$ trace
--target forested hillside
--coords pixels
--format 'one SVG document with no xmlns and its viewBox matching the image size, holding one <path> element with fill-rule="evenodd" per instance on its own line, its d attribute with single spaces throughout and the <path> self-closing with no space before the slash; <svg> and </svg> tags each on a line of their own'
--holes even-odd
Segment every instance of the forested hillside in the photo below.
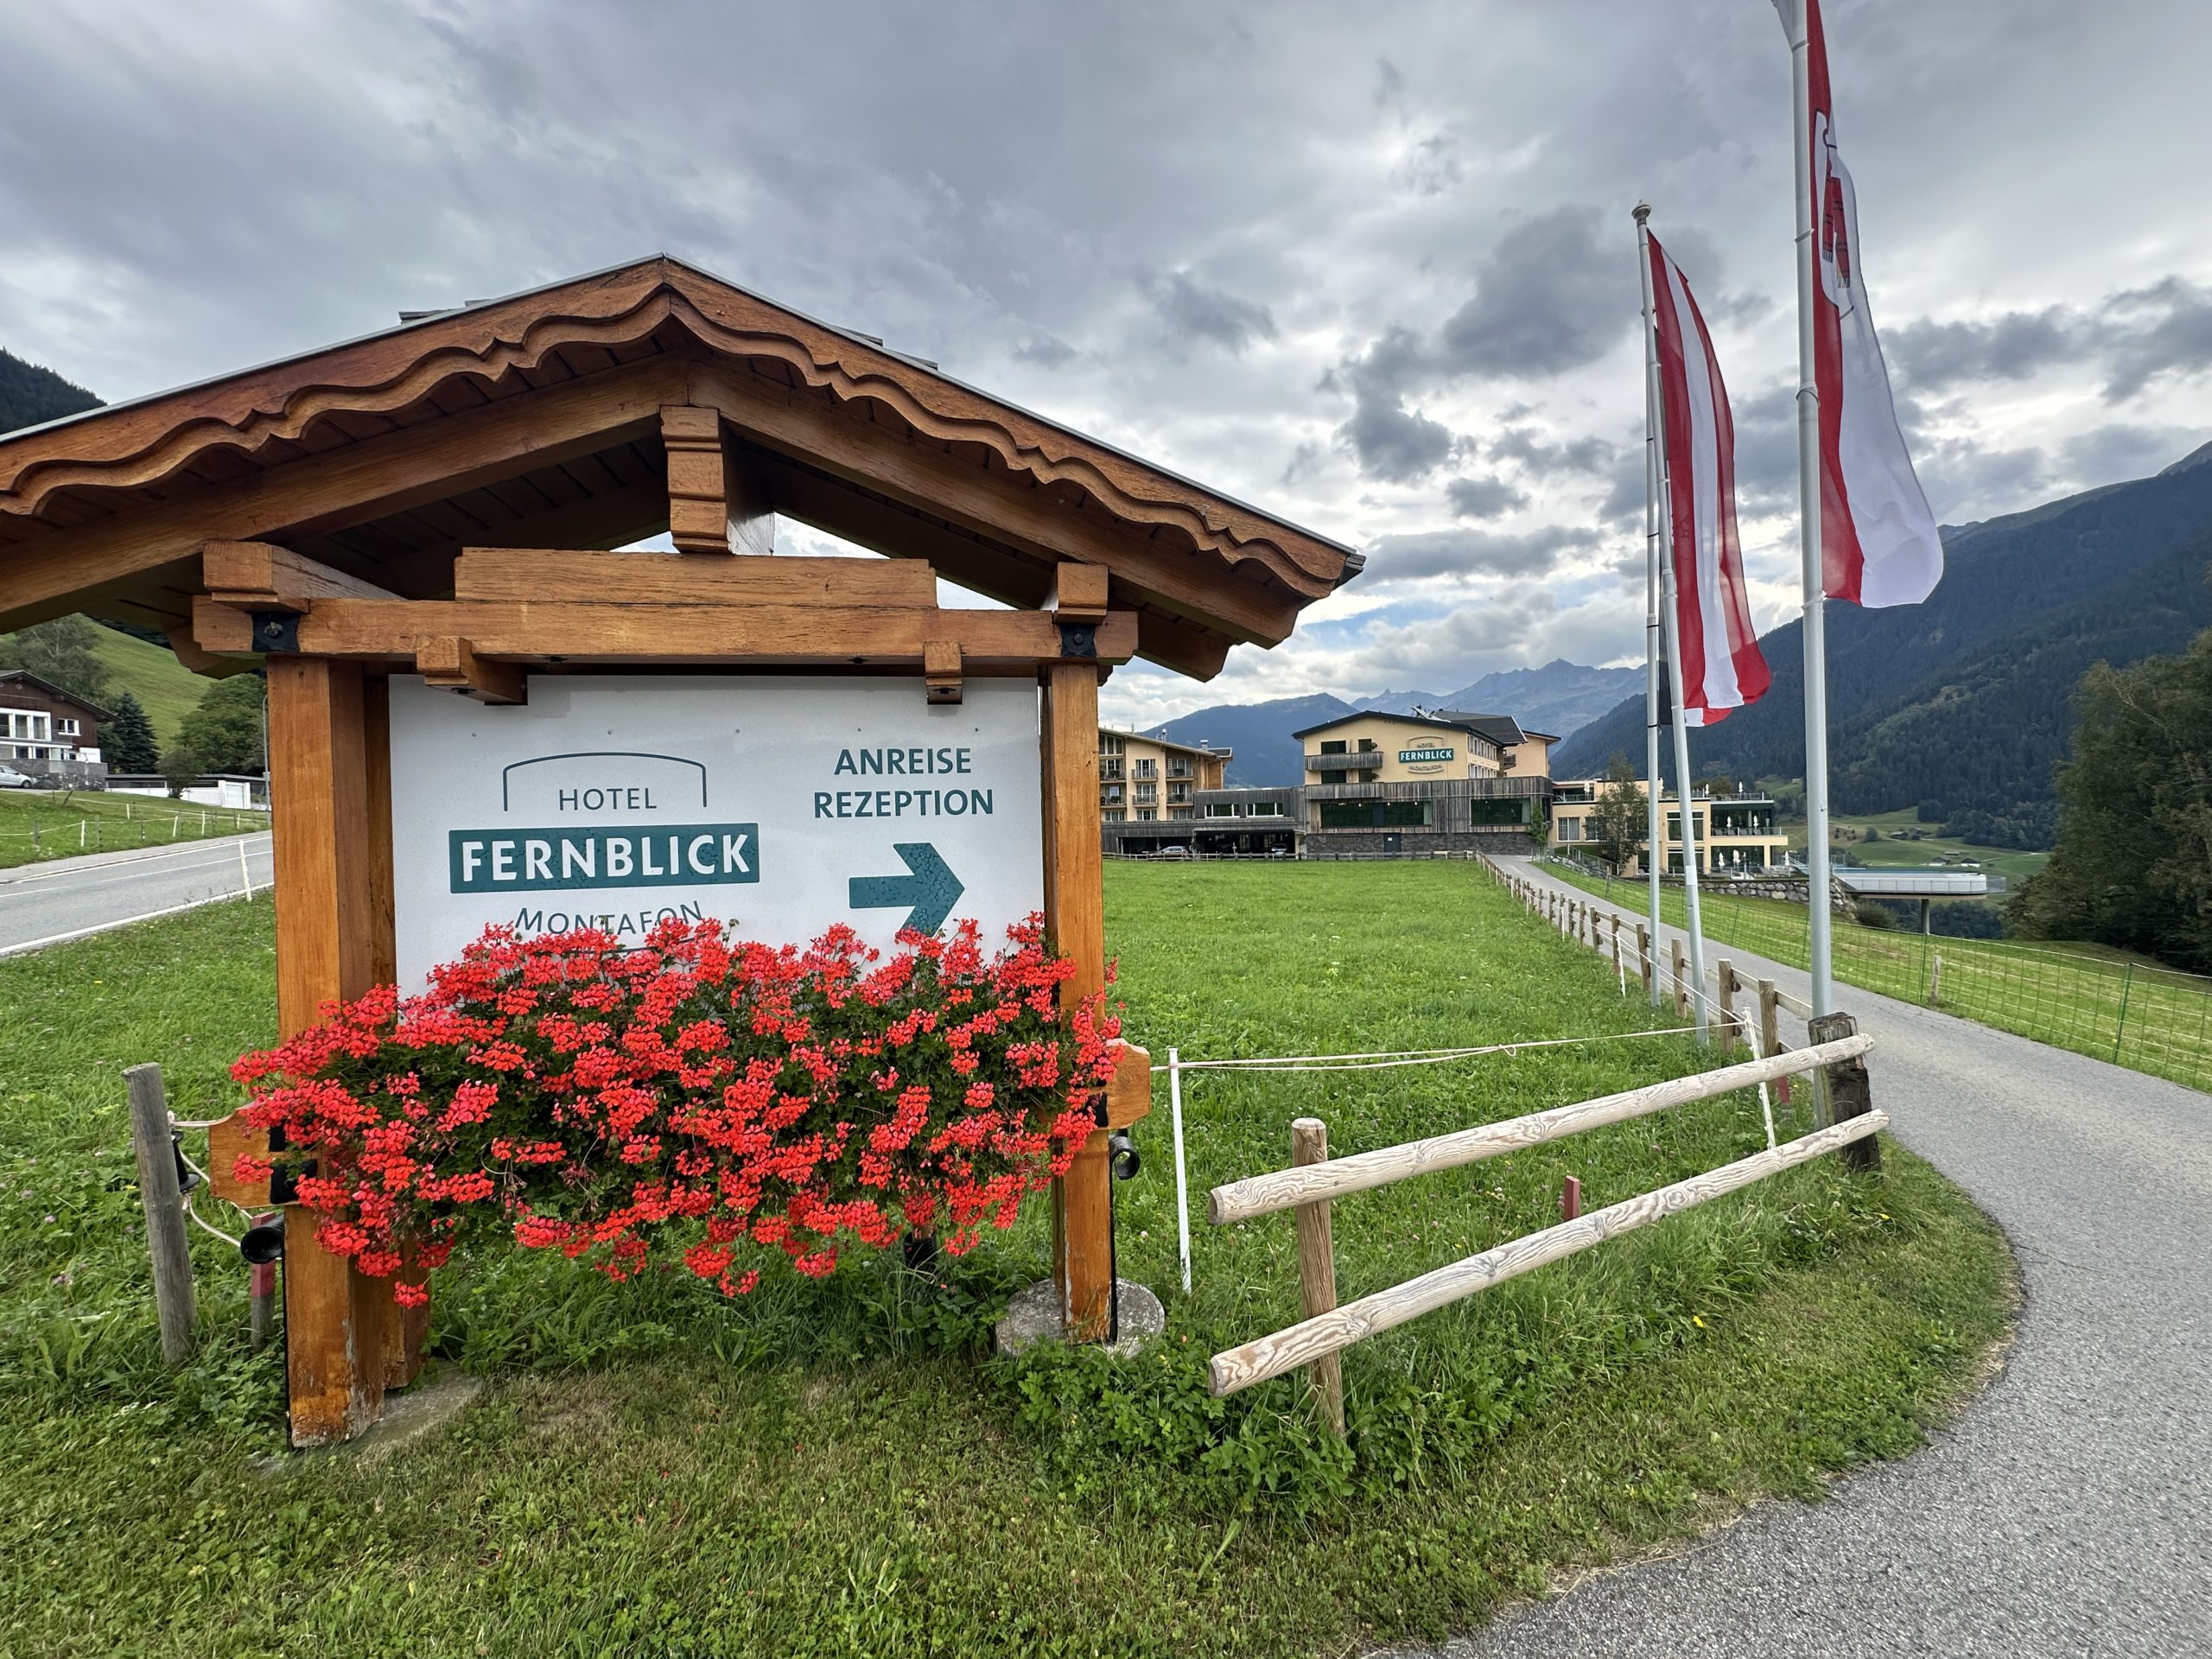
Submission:
<svg viewBox="0 0 2212 1659">
<path fill-rule="evenodd" d="M 53 420 L 101 405 L 101 399 L 48 369 L 26 362 L 0 346 L 0 433 Z"/>
<path fill-rule="evenodd" d="M 1828 608 L 1831 772 L 1839 810 L 1874 813 L 1933 803 L 1948 822 L 2011 828 L 2046 845 L 2055 798 L 2051 768 L 2065 752 L 2072 689 L 2094 660 L 2124 664 L 2180 649 L 2205 622 L 2212 600 L 2201 575 L 2212 553 L 2212 446 L 2153 477 L 2088 493 L 2024 513 L 1946 532 L 1947 575 L 1926 604 L 1874 612 L 1838 603 Z M 1694 739 L 1693 769 L 1719 766 L 1741 777 L 1802 775 L 1802 663 L 1800 625 L 1793 621 L 1761 639 L 1775 682 L 1766 698 Z M 1612 753 L 1642 753 L 1643 711 L 1640 697 L 1625 702 L 1562 746 L 1554 760 L 1556 776 L 1596 775 Z"/>
</svg>

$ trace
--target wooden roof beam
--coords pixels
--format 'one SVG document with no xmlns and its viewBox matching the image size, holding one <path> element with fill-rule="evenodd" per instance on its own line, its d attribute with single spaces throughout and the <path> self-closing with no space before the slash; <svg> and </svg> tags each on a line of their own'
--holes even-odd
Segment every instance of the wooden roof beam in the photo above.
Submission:
<svg viewBox="0 0 2212 1659">
<path fill-rule="evenodd" d="M 747 464 L 764 483 L 779 513 L 841 538 L 902 560 L 919 559 L 957 584 L 1003 603 L 1026 608 L 1043 608 L 1053 596 L 1053 564 L 946 526 L 766 451 L 748 450 Z M 1169 613 L 1148 608 L 1137 611 L 1139 655 L 1194 677 L 1209 680 L 1220 671 L 1231 641 L 1229 636 Z"/>
<path fill-rule="evenodd" d="M 203 492 L 188 492 L 149 508 L 54 534 L 0 558 L 0 627 L 11 628 L 84 607 L 89 590 L 147 575 L 165 563 L 194 556 L 208 539 L 299 538 L 359 524 L 554 462 L 592 453 L 622 437 L 647 437 L 656 430 L 662 404 L 683 399 L 685 364 L 664 354 L 301 459 Z"/>
<path fill-rule="evenodd" d="M 851 411 L 830 406 L 817 396 L 794 393 L 748 370 L 702 361 L 692 367 L 692 402 L 715 404 L 753 441 L 914 509 L 933 514 L 1051 563 L 1074 557 L 1104 564 L 1151 602 L 1221 629 L 1239 640 L 1274 645 L 1290 635 L 1302 601 L 1287 590 L 1223 573 L 1217 553 L 1179 550 L 1145 531 L 1100 515 L 1080 515 L 1025 481 L 1009 482 L 931 444 L 897 442 Z"/>
</svg>

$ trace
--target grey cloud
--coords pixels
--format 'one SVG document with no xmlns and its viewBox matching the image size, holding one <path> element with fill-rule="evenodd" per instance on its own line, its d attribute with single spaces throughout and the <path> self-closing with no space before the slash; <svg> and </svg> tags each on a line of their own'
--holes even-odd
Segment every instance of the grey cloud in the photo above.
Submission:
<svg viewBox="0 0 2212 1659">
<path fill-rule="evenodd" d="M 2204 443 L 2207 434 L 2201 429 L 2113 423 L 2074 435 L 2061 447 L 2062 456 L 2077 482 L 2090 486 L 2147 476 L 2163 469 Z"/>
<path fill-rule="evenodd" d="M 1968 381 L 2027 378 L 2053 364 L 2077 359 L 2087 346 L 2079 321 L 2058 306 L 2035 312 L 2012 312 L 1992 320 L 1941 322 L 1923 319 L 1889 333 L 1885 341 L 1885 353 L 1896 360 L 1903 375 L 1914 385 L 1934 389 Z"/>
<path fill-rule="evenodd" d="M 1355 400 L 1354 412 L 1337 431 L 1338 441 L 1353 452 L 1363 474 L 1387 482 L 1416 482 L 1432 474 L 1451 454 L 1456 439 L 1448 427 L 1405 406 L 1404 388 L 1417 378 L 1423 359 L 1423 344 L 1410 330 L 1393 327 L 1357 358 L 1351 359 L 1324 380 L 1325 388 L 1339 389 L 1348 382 Z"/>
<path fill-rule="evenodd" d="M 1347 664 L 1357 679 L 1381 683 L 1419 683 L 1430 675 L 1462 683 L 1490 668 L 1543 659 L 1530 648 L 1553 613 L 1553 601 L 1547 592 L 1522 592 L 1463 606 L 1445 615 L 1401 626 L 1381 623 L 1370 626 L 1365 642 Z"/>
<path fill-rule="evenodd" d="M 1493 518 L 1528 505 L 1531 498 L 1525 493 L 1497 475 L 1461 477 L 1450 480 L 1445 488 L 1456 518 Z"/>
<path fill-rule="evenodd" d="M 1594 530 L 1581 526 L 1550 525 L 1523 532 L 1494 532 L 1467 528 L 1383 535 L 1369 545 L 1370 563 L 1362 586 L 1368 588 L 1437 577 L 1503 576 L 1526 577 L 1547 575 L 1556 568 L 1563 553 L 1597 546 L 1601 539 Z"/>
<path fill-rule="evenodd" d="M 1050 369 L 1063 366 L 1077 356 L 1077 349 L 1056 337 L 1049 334 L 1040 334 L 1013 348 L 1012 355 L 1018 360 Z"/>
<path fill-rule="evenodd" d="M 1986 318 L 1940 321 L 1921 319 L 1885 334 L 1885 347 L 1909 385 L 1923 391 L 1942 391 L 1965 384 L 2024 379 L 2055 365 L 2097 363 L 2105 377 L 2103 397 L 2110 403 L 2133 397 L 2163 378 L 2189 378 L 2212 369 L 2212 289 L 2174 275 L 2156 283 L 2107 296 L 2091 308 L 2053 305 L 2037 310 L 2017 310 Z"/>
<path fill-rule="evenodd" d="M 1479 376 L 1539 377 L 1554 374 L 1597 360 L 1635 326 L 1638 308 L 1633 261 L 1600 237 L 1600 217 L 1594 208 L 1566 206 L 1528 220 L 1503 234 L 1480 264 L 1475 294 L 1443 325 L 1439 355 L 1447 370 Z"/>
<path fill-rule="evenodd" d="M 1557 442 L 1547 437 L 1533 426 L 1508 427 L 1488 442 L 1485 452 L 1493 460 L 1517 461 L 1535 472 L 1565 471 L 1591 474 L 1604 472 L 1612 464 L 1616 452 L 1615 446 L 1600 436 L 1586 435 Z"/>
<path fill-rule="evenodd" d="M 1233 356 L 1240 355 L 1255 339 L 1273 340 L 1277 333 L 1272 311 L 1265 305 L 1239 297 L 1221 288 L 1205 283 L 1185 269 L 1165 272 L 1147 272 L 1140 276 L 1139 284 L 1173 335 L 1180 341 L 1206 341 L 1223 347 Z"/>
<path fill-rule="evenodd" d="M 2173 276 L 2152 287 L 2115 295 L 2103 307 L 2104 330 L 2111 368 L 2104 395 L 2109 402 L 2131 397 L 2165 374 L 2188 378 L 2212 368 L 2212 290 Z"/>
</svg>

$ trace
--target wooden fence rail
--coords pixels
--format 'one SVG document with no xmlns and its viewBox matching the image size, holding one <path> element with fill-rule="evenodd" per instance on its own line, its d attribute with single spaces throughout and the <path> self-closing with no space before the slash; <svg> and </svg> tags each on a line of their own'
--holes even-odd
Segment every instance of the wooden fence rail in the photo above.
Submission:
<svg viewBox="0 0 2212 1659">
<path fill-rule="evenodd" d="M 1414 1176 L 1446 1170 L 1827 1065 L 1854 1058 L 1874 1046 L 1872 1036 L 1855 1033 L 1840 1039 L 1506 1120 L 1331 1160 L 1306 1164 L 1217 1186 L 1209 1196 L 1209 1221 L 1217 1225 L 1246 1221 L 1319 1200 L 1339 1198 Z"/>
<path fill-rule="evenodd" d="M 1750 1061 L 1337 1160 L 1328 1158 L 1325 1125 L 1305 1118 L 1293 1126 L 1293 1166 L 1216 1187 L 1209 1196 L 1209 1220 L 1221 1226 L 1294 1209 L 1297 1213 L 1302 1323 L 1211 1357 L 1209 1387 L 1217 1398 L 1305 1366 L 1325 1427 L 1344 1433 L 1343 1381 L 1336 1355 L 1352 1344 L 1530 1270 L 1728 1193 L 1829 1152 L 1839 1152 L 1854 1170 L 1879 1168 L 1875 1135 L 1889 1120 L 1872 1106 L 1864 1057 L 1875 1044 L 1843 1014 L 1815 1021 L 1810 1046 L 1785 1050 L 1774 1033 L 1779 997 L 1770 983 L 1759 981 L 1757 1036 L 1749 1008 L 1723 1023 L 1724 1044 L 1740 1035 L 1764 1051 Z M 1413 1176 L 1442 1171 L 1747 1087 L 1779 1083 L 1801 1071 L 1815 1073 L 1822 1107 L 1813 1133 L 1777 1146 L 1770 1114 L 1766 1150 L 1648 1193 L 1562 1222 L 1341 1306 L 1337 1306 L 1331 1207 L 1336 1200 Z M 1723 963 L 1721 988 L 1730 1005 L 1736 990 L 1754 988 Z M 1590 924 L 1583 937 L 1599 944 L 1595 913 L 1564 918 Z"/>
<path fill-rule="evenodd" d="M 1352 1344 L 1553 1262 L 1749 1185 L 1792 1166 L 1866 1140 L 1887 1126 L 1886 1114 L 1872 1111 L 1697 1176 L 1578 1217 L 1451 1264 L 1211 1357 L 1209 1385 L 1213 1396 L 1223 1397 L 1302 1366 L 1316 1364 Z"/>
</svg>

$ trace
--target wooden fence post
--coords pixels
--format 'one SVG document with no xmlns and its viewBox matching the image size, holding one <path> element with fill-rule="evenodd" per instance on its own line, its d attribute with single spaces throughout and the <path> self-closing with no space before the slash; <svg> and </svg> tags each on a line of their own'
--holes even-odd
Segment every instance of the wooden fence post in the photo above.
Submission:
<svg viewBox="0 0 2212 1659">
<path fill-rule="evenodd" d="M 1941 1007 L 1941 984 L 1942 959 L 1939 951 L 1934 955 L 1928 997 L 1929 1007 Z"/>
<path fill-rule="evenodd" d="M 1619 964 L 1621 957 L 1620 918 L 1618 912 L 1613 912 L 1610 917 L 1611 954 L 1616 965 Z"/>
<path fill-rule="evenodd" d="M 1649 929 L 1646 924 L 1639 923 L 1637 928 L 1637 941 L 1644 988 L 1648 998 L 1653 994 L 1656 967 L 1650 946 Z"/>
<path fill-rule="evenodd" d="M 1782 1046 L 1779 1037 L 1779 995 L 1772 982 L 1762 979 L 1756 982 L 1758 998 L 1760 1051 L 1762 1058 L 1779 1052 Z M 1783 1104 L 1789 1103 L 1793 1079 L 1786 1076 L 1776 1080 L 1775 1098 Z"/>
<path fill-rule="evenodd" d="M 1300 1289 L 1306 1319 L 1335 1310 L 1338 1305 L 1334 1275 L 1331 1203 L 1324 1199 L 1296 1207 L 1295 1218 Z M 1308 1375 L 1326 1427 L 1340 1440 L 1346 1433 L 1340 1357 L 1333 1352 L 1313 1362 Z M 1328 1157 L 1325 1125 L 1319 1119 L 1300 1117 L 1292 1124 L 1292 1164 L 1304 1166 L 1325 1162 Z"/>
<path fill-rule="evenodd" d="M 182 1203 L 160 1065 L 143 1063 L 125 1070 L 139 1189 L 145 1218 L 162 1355 L 167 1364 L 181 1365 L 191 1351 L 197 1314 Z"/>
<path fill-rule="evenodd" d="M 1821 1068 L 1828 1104 L 1827 1122 L 1835 1125 L 1872 1111 L 1870 1074 L 1862 1057 L 1855 1057 Z M 1808 1030 L 1814 1046 L 1856 1034 L 1855 1018 L 1841 1013 L 1814 1017 Z M 1846 1166 L 1859 1172 L 1880 1169 L 1880 1153 L 1875 1138 L 1869 1136 L 1848 1144 L 1840 1151 Z"/>
<path fill-rule="evenodd" d="M 1688 1017 L 1691 1007 L 1689 988 L 1688 983 L 1684 947 L 1680 937 L 1672 941 L 1671 956 L 1675 1004 L 1678 1017 Z"/>
<path fill-rule="evenodd" d="M 1723 957 L 1717 965 L 1720 1034 L 1721 1046 L 1724 1053 L 1733 1049 L 1738 1039 L 1738 1019 L 1735 1006 L 1736 977 L 1731 961 Z"/>
</svg>

